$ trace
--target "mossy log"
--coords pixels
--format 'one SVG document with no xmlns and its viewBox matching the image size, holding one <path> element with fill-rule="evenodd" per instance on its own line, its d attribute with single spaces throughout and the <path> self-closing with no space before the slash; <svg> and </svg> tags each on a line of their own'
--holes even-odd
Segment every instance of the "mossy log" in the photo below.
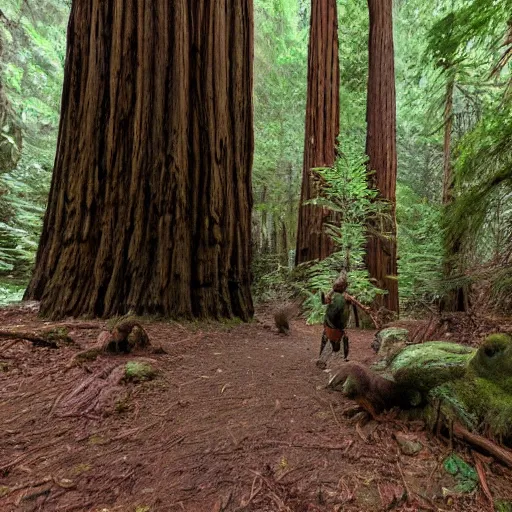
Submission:
<svg viewBox="0 0 512 512">
<path fill-rule="evenodd" d="M 377 409 L 385 409 L 398 405 L 405 409 L 414 407 L 431 426 L 438 422 L 440 417 L 449 425 L 456 424 L 475 436 L 486 435 L 489 439 L 508 445 L 512 445 L 512 355 L 512 338 L 504 334 L 495 334 L 488 337 L 478 350 L 453 343 L 431 342 L 406 347 L 384 363 L 384 368 L 378 373 L 360 365 L 345 365 L 331 380 L 329 385 L 359 402 L 368 401 Z M 383 379 L 387 382 L 382 385 Z"/>
</svg>

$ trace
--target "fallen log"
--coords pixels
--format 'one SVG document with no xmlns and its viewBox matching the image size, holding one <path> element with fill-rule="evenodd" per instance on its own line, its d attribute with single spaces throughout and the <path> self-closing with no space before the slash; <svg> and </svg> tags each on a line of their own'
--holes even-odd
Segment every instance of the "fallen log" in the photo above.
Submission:
<svg viewBox="0 0 512 512">
<path fill-rule="evenodd" d="M 4 330 L 0 330 L 0 339 L 15 340 L 24 340 L 30 342 L 36 346 L 50 348 L 54 349 L 58 348 L 58 342 L 71 343 L 72 341 L 66 333 L 52 330 L 51 331 L 35 332 L 30 332 L 11 330 L 13 331 Z"/>
</svg>

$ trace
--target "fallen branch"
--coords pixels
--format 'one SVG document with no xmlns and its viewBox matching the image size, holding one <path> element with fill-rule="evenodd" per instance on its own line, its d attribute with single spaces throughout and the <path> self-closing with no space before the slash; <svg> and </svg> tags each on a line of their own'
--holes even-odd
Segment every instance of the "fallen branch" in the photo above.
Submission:
<svg viewBox="0 0 512 512">
<path fill-rule="evenodd" d="M 6 488 L 5 493 L 3 496 L 7 496 L 15 492 L 29 488 L 34 488 L 39 487 L 45 484 L 53 481 L 53 477 L 46 477 L 40 480 L 29 482 L 22 484 L 17 485 L 12 487 Z"/>
<path fill-rule="evenodd" d="M 454 435 L 475 446 L 484 450 L 506 465 L 512 468 L 512 453 L 511 451 L 499 446 L 490 440 L 477 434 L 472 433 L 458 423 L 454 423 L 453 430 Z"/>
<path fill-rule="evenodd" d="M 364 435 L 364 432 L 363 434 L 359 421 L 356 425 L 356 431 L 360 438 L 367 444 L 369 444 L 369 440 L 367 436 Z"/>
<path fill-rule="evenodd" d="M 485 469 L 483 463 L 483 457 L 478 453 L 472 450 L 473 458 L 474 458 L 477 471 L 481 487 L 483 491 L 491 506 L 493 506 L 494 502 L 493 498 L 488 485 L 486 475 Z"/>
<path fill-rule="evenodd" d="M 53 331 L 38 334 L 33 332 L 3 331 L 0 331 L 0 339 L 19 340 L 23 340 L 31 342 L 36 346 L 51 348 L 55 349 L 58 348 L 57 340 L 63 341 L 68 343 L 71 341 L 67 334 L 59 334 Z"/>
<path fill-rule="evenodd" d="M 341 429 L 341 424 L 339 420 L 338 419 L 333 406 L 331 402 L 330 404 L 330 408 L 336 422 Z"/>
<path fill-rule="evenodd" d="M 376 329 L 380 330 L 382 326 L 378 319 L 377 318 L 372 312 L 371 308 L 367 306 L 365 306 L 361 303 L 354 297 L 345 292 L 344 295 L 346 300 L 350 302 L 357 307 L 363 311 L 369 316 L 373 323 L 376 328 Z"/>
<path fill-rule="evenodd" d="M 248 507 L 248 506 L 263 488 L 263 480 L 261 476 L 255 476 L 252 484 L 251 491 L 249 498 L 247 500 L 243 499 L 242 498 L 241 504 L 241 508 L 244 509 Z M 257 488 L 256 485 L 256 481 L 260 478 L 259 486 Z"/>
<path fill-rule="evenodd" d="M 271 440 L 267 443 L 271 446 L 276 445 L 281 446 L 285 446 L 290 448 L 311 449 L 316 450 L 339 451 L 345 451 L 350 444 L 339 445 L 331 446 L 333 445 L 310 444 L 306 444 L 290 443 L 285 441 Z"/>
<path fill-rule="evenodd" d="M 63 323 L 55 324 L 53 325 L 57 328 L 63 328 L 73 330 L 89 330 L 100 329 L 101 325 L 97 323 L 89 323 L 85 322 L 81 323 L 73 323 L 67 322 L 69 323 Z"/>
<path fill-rule="evenodd" d="M 399 461 L 397 461 L 397 466 L 404 485 L 404 486 L 407 496 L 408 503 L 411 498 L 411 493 L 403 472 Z"/>
</svg>

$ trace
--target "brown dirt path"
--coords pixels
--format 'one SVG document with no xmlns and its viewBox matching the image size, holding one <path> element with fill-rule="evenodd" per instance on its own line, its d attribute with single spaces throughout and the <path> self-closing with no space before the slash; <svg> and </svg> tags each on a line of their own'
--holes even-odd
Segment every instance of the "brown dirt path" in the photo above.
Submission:
<svg viewBox="0 0 512 512">
<path fill-rule="evenodd" d="M 0 511 L 172 512 L 177 511 L 277 511 L 488 510 L 481 492 L 471 496 L 442 499 L 440 488 L 454 483 L 440 472 L 440 459 L 450 450 L 417 426 L 370 422 L 362 427 L 346 418 L 343 412 L 354 404 L 324 389 L 328 376 L 315 366 L 321 329 L 295 320 L 290 337 L 277 336 L 269 327 L 266 317 L 258 322 L 240 326 L 152 323 L 145 325 L 153 344 L 161 344 L 168 354 L 147 356 L 160 373 L 157 379 L 148 383 L 114 387 L 114 397 L 102 404 L 103 409 L 81 410 L 68 395 L 103 385 L 108 381 L 109 369 L 135 356 L 103 357 L 92 363 L 66 371 L 66 365 L 79 348 L 69 347 L 57 350 L 34 348 L 23 341 L 0 353 L 0 445 Z M 370 347 L 373 331 L 350 331 L 351 359 L 369 363 L 374 357 Z M 415 458 L 400 454 L 392 433 L 413 430 L 425 447 Z M 488 470 L 489 483 L 495 496 L 509 497 L 510 472 L 493 463 Z M 0 313 L 2 327 L 42 327 L 42 323 L 31 312 L 5 311 Z M 97 322 L 84 328 L 72 328 L 80 322 L 70 322 L 71 335 L 83 348 L 92 345 L 104 324 Z M 408 491 L 408 502 L 401 499 Z"/>
</svg>

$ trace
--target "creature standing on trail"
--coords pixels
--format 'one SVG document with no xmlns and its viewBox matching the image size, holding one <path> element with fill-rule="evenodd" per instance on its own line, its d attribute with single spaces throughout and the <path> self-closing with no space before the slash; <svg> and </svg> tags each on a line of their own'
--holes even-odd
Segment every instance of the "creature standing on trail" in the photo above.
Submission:
<svg viewBox="0 0 512 512">
<path fill-rule="evenodd" d="M 290 318 L 291 314 L 288 310 L 280 309 L 274 315 L 274 322 L 279 334 L 290 335 Z"/>
<path fill-rule="evenodd" d="M 324 317 L 324 329 L 321 342 L 320 351 L 320 358 L 317 362 L 317 366 L 325 366 L 325 362 L 322 358 L 322 354 L 328 341 L 330 341 L 333 352 L 339 352 L 341 348 L 341 342 L 343 339 L 344 358 L 347 362 L 349 351 L 349 339 L 345 332 L 350 316 L 350 311 L 352 304 L 349 296 L 345 293 L 348 285 L 346 275 L 342 274 L 335 282 L 331 291 L 326 297 L 322 292 L 322 302 L 328 305 Z"/>
</svg>

